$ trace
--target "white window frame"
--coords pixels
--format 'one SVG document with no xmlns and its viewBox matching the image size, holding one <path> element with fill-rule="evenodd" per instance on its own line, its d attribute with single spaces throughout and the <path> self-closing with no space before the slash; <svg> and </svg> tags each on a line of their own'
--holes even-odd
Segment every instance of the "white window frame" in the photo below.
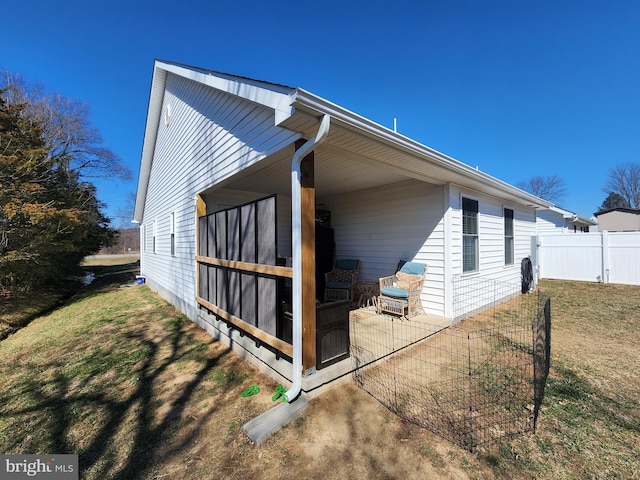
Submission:
<svg viewBox="0 0 640 480">
<path fill-rule="evenodd" d="M 515 252 L 515 210 L 507 207 L 503 207 L 504 231 L 504 262 L 505 266 L 510 266 L 514 264 Z M 508 222 L 510 219 L 510 235 L 508 229 L 509 226 Z M 509 219 L 507 214 L 508 210 L 511 214 Z M 510 255 L 510 261 L 508 260 Z"/>
<path fill-rule="evenodd" d="M 461 201 L 462 238 L 462 268 L 463 274 L 477 272 L 479 269 L 479 201 L 471 198 L 462 196 Z M 467 268 L 467 262 L 468 256 L 470 252 L 468 241 L 471 240 L 473 249 L 473 268 Z M 465 202 L 475 202 L 475 211 L 465 210 Z M 469 224 L 466 217 L 468 215 L 466 212 L 474 213 L 473 223 Z M 469 226 L 474 227 L 469 231 Z"/>
<path fill-rule="evenodd" d="M 157 253 L 157 222 L 155 219 L 152 223 L 152 251 L 153 253 Z"/>
<path fill-rule="evenodd" d="M 170 252 L 171 256 L 175 257 L 176 255 L 176 235 L 175 220 L 176 216 L 175 211 L 174 211 L 170 213 Z"/>
</svg>

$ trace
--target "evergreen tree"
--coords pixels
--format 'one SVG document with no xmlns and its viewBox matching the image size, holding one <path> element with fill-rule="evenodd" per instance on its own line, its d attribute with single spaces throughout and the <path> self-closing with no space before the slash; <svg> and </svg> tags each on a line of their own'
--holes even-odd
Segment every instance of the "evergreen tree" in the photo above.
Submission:
<svg viewBox="0 0 640 480">
<path fill-rule="evenodd" d="M 604 200 L 599 209 L 599 211 L 607 210 L 615 208 L 631 208 L 629 202 L 623 197 L 619 194 L 615 192 L 610 192 L 606 199 Z"/>
<path fill-rule="evenodd" d="M 8 103 L 3 95 L 5 90 L 0 90 L 0 286 L 11 289 L 27 289 L 65 277 L 77 267 L 85 256 L 97 252 L 102 245 L 109 245 L 116 234 L 108 227 L 109 221 L 100 211 L 103 206 L 97 199 L 95 187 L 91 183 L 81 182 L 77 173 L 64 167 L 65 163 L 51 156 L 41 123 L 27 115 L 27 103 Z"/>
</svg>

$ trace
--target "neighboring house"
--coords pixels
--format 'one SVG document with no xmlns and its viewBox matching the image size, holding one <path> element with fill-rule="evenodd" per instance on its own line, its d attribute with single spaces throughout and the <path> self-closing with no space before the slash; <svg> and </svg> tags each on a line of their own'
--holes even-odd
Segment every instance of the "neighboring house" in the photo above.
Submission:
<svg viewBox="0 0 640 480">
<path fill-rule="evenodd" d="M 536 211 L 537 235 L 545 234 L 570 233 L 585 233 L 593 230 L 597 223 L 591 220 L 574 213 L 555 206 L 546 208 Z"/>
<path fill-rule="evenodd" d="M 635 209 L 618 207 L 618 208 L 604 210 L 594 213 L 594 215 L 598 221 L 598 227 L 599 231 L 623 232 L 634 231 L 640 231 L 640 209 Z"/>
<path fill-rule="evenodd" d="M 134 219 L 141 224 L 141 272 L 150 286 L 217 338 L 223 339 L 263 369 L 297 385 L 302 369 L 306 376 L 315 370 L 316 283 L 314 258 L 326 248 L 339 258 L 360 260 L 359 282 L 372 282 L 394 272 L 401 258 L 429 265 L 421 301 L 428 314 L 451 318 L 454 312 L 453 277 L 480 277 L 520 283 L 521 260 L 531 254 L 531 237 L 536 234 L 536 210 L 554 206 L 534 196 L 304 90 L 158 60 L 154 65 Z M 293 307 L 292 341 L 273 317 L 280 315 L 280 305 L 290 301 Z M 303 379 L 305 392 L 327 381 L 317 374 Z M 283 285 L 292 284 L 291 298 L 284 300 L 279 296 Z M 331 227 L 329 236 L 317 237 L 326 224 Z"/>
</svg>

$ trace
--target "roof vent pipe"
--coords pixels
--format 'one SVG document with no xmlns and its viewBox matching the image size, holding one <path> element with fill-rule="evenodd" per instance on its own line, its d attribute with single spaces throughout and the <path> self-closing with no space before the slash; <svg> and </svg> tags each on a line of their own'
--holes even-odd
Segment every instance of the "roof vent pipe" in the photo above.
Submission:
<svg viewBox="0 0 640 480">
<path fill-rule="evenodd" d="M 302 241 L 301 228 L 302 224 L 301 193 L 301 162 L 303 158 L 325 140 L 328 135 L 330 124 L 330 116 L 325 114 L 315 137 L 307 141 L 295 153 L 292 160 L 291 184 L 292 196 L 292 264 L 293 268 L 292 293 L 293 326 L 292 331 L 293 355 L 293 384 L 285 395 L 287 402 L 293 401 L 300 393 L 302 380 L 302 257 Z"/>
</svg>

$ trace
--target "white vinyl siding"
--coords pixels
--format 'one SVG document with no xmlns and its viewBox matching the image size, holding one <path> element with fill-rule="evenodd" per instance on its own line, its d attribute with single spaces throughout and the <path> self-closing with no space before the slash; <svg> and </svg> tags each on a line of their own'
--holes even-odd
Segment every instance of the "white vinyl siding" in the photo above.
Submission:
<svg viewBox="0 0 640 480">
<path fill-rule="evenodd" d="M 412 260 L 429 265 L 422 296 L 422 303 L 428 314 L 445 315 L 445 298 L 444 217 L 444 196 L 442 187 L 411 180 L 405 182 L 318 199 L 331 213 L 331 225 L 334 230 L 337 258 L 358 258 L 361 262 L 358 280 L 362 282 L 377 282 L 380 277 L 394 273 L 399 260 Z"/>
<path fill-rule="evenodd" d="M 562 214 L 548 210 L 540 210 L 536 212 L 537 232 L 538 234 L 553 233 L 564 233 L 566 230 L 566 221 L 563 217 Z"/>
<path fill-rule="evenodd" d="M 143 252 L 141 256 L 141 271 L 158 289 L 170 292 L 184 303 L 178 306 L 184 311 L 196 308 L 195 299 L 196 272 L 195 261 L 196 196 L 269 155 L 294 142 L 300 136 L 275 126 L 273 111 L 176 75 L 168 74 L 162 112 L 170 104 L 171 112 L 169 123 L 162 120 L 159 124 L 142 222 L 150 224 L 149 219 L 157 219 L 157 255 L 151 256 Z M 174 211 L 175 255 L 171 255 L 171 234 L 170 215 Z"/>
<path fill-rule="evenodd" d="M 531 207 L 519 205 L 510 205 L 514 212 L 513 226 L 514 230 L 514 264 L 505 266 L 504 259 L 504 235 L 503 202 L 493 197 L 474 193 L 472 198 L 478 199 L 479 211 L 478 217 L 479 227 L 479 242 L 478 271 L 464 274 L 508 282 L 520 282 L 520 264 L 522 259 L 531 255 L 531 237 L 536 236 L 535 210 Z M 462 209 L 461 198 L 470 194 L 452 185 L 450 190 L 451 214 L 451 254 L 452 276 L 463 274 L 462 256 Z"/>
</svg>

